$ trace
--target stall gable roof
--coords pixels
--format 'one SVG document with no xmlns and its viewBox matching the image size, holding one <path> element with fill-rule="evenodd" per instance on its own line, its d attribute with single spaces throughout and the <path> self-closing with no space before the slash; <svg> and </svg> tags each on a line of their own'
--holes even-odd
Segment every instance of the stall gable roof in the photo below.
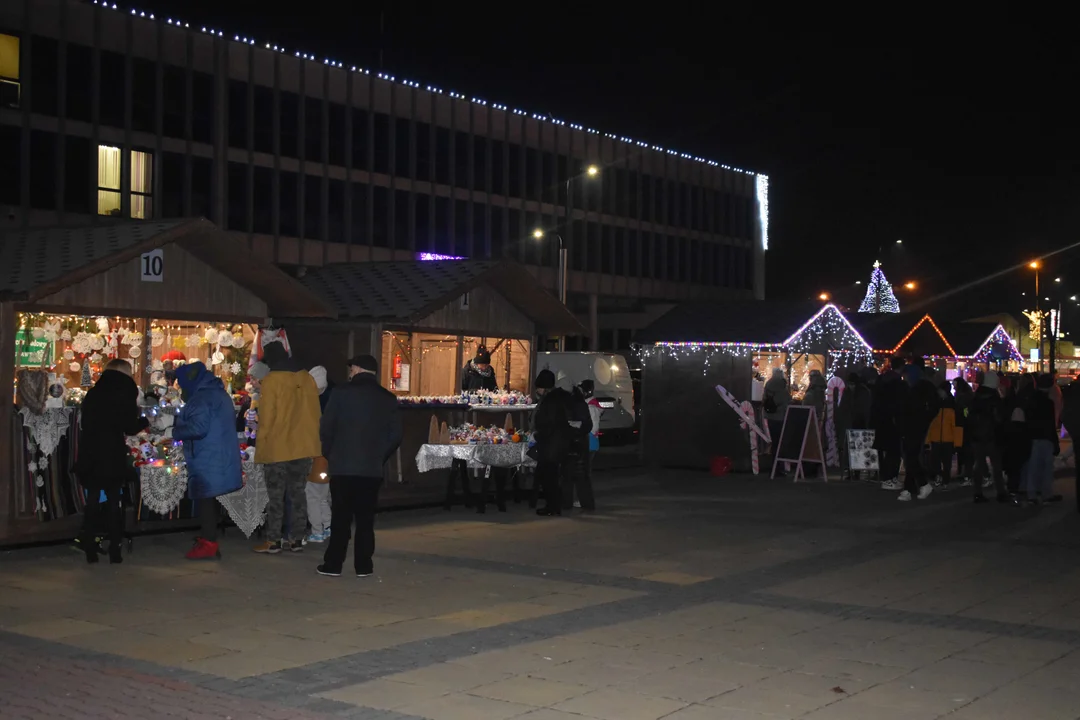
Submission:
<svg viewBox="0 0 1080 720">
<path fill-rule="evenodd" d="M 309 270 L 301 279 L 308 288 L 326 298 L 342 318 L 409 323 L 418 322 L 482 283 L 492 287 L 521 312 L 546 331 L 570 334 L 582 333 L 586 330 L 561 302 L 548 292 L 526 268 L 512 261 L 450 261 L 438 262 L 398 261 L 332 264 Z"/>
<path fill-rule="evenodd" d="M 823 309 L 821 303 L 745 300 L 683 303 L 674 307 L 636 335 L 638 342 L 685 343 L 742 343 L 766 345 L 782 345 L 798 332 Z"/>
<path fill-rule="evenodd" d="M 144 253 L 174 242 L 206 264 L 221 272 L 264 301 L 273 316 L 327 317 L 332 314 L 325 302 L 275 265 L 256 256 L 242 243 L 227 235 L 205 218 L 163 221 L 126 221 L 74 228 L 43 228 L 0 234 L 0 300 L 35 302 L 135 258 Z"/>
<path fill-rule="evenodd" d="M 957 322 L 943 325 L 942 330 L 950 340 L 957 351 L 960 357 L 973 357 L 979 355 L 994 337 L 1000 328 L 1002 338 L 1008 338 L 1011 359 L 1020 361 L 1024 359 L 1002 325 L 990 322 Z"/>
<path fill-rule="evenodd" d="M 877 314 L 859 313 L 852 318 L 856 327 L 878 353 L 912 353 L 920 355 L 956 356 L 956 351 L 941 326 L 928 314 Z"/>
</svg>

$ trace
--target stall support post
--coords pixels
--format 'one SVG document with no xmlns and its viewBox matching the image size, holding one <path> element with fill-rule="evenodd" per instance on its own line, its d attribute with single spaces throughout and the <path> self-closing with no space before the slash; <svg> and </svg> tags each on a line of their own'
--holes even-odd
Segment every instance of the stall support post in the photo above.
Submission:
<svg viewBox="0 0 1080 720">
<path fill-rule="evenodd" d="M 15 376 L 14 361 L 16 357 L 16 347 L 15 338 L 17 317 L 12 302 L 0 303 L 0 358 L 7 358 L 0 362 L 0 387 L 5 387 L 4 393 L 11 392 L 0 407 L 0 524 L 6 524 L 11 518 L 11 509 L 16 475 L 13 471 L 12 425 L 14 414 L 14 404 L 10 401 L 13 397 Z"/>
</svg>

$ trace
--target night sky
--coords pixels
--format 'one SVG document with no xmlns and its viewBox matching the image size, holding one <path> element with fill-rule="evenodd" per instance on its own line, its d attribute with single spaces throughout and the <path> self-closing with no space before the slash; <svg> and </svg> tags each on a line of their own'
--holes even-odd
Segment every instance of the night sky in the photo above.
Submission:
<svg viewBox="0 0 1080 720">
<path fill-rule="evenodd" d="M 1080 185 L 1075 122 L 1077 51 L 1067 22 L 981 6 L 977 15 L 944 15 L 938 8 L 876 7 L 865 15 L 795 15 L 751 7 L 659 16 L 661 5 L 644 5 L 644 10 L 594 11 L 556 3 L 517 6 L 444 4 L 421 12 L 406 3 L 368 3 L 360 10 L 308 12 L 329 3 L 260 4 L 263 13 L 231 10 L 228 2 L 146 0 L 144 8 L 176 14 L 192 24 L 215 23 L 223 30 L 373 68 L 382 67 L 398 76 L 579 123 L 770 175 L 772 215 L 767 270 L 767 297 L 805 299 L 826 290 L 842 302 L 857 305 L 876 257 L 895 286 L 916 281 L 916 292 L 897 291 L 904 310 L 920 303 L 940 317 L 962 318 L 1002 311 L 1019 312 L 1033 293 L 1031 270 L 1020 270 L 941 299 L 940 294 L 1080 239 Z M 1080 248 L 1047 261 L 1044 277 L 1063 276 L 1062 295 L 1080 294 Z"/>
</svg>

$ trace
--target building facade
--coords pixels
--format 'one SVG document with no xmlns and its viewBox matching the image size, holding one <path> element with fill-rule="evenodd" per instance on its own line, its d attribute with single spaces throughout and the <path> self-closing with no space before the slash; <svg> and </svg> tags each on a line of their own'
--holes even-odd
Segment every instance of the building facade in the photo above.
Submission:
<svg viewBox="0 0 1080 720">
<path fill-rule="evenodd" d="M 560 237 L 568 251 L 568 303 L 590 329 L 593 347 L 620 346 L 670 304 L 687 299 L 763 298 L 768 178 L 667 149 L 494 103 L 203 25 L 93 0 L 12 0 L 0 8 L 0 229 L 93 223 L 108 217 L 159 219 L 200 215 L 243 237 L 258 254 L 285 266 L 315 266 L 334 262 L 407 259 L 423 252 L 471 258 L 514 257 L 526 264 L 554 291 Z M 548 231 L 542 239 L 533 238 L 536 227 Z"/>
</svg>

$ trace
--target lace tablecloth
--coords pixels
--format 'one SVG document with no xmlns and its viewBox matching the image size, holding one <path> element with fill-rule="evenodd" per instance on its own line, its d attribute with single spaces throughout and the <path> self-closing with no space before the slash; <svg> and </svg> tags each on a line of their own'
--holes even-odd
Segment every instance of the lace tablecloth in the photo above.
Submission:
<svg viewBox="0 0 1080 720">
<path fill-rule="evenodd" d="M 465 460 L 470 468 L 499 467 L 534 466 L 535 462 L 525 454 L 528 448 L 526 443 L 500 444 L 451 445 L 431 444 L 422 445 L 416 456 L 417 467 L 422 472 L 438 469 L 446 469 L 451 467 L 454 460 Z"/>
<path fill-rule="evenodd" d="M 269 498 L 265 483 L 262 466 L 249 462 L 243 462 L 244 485 L 241 489 L 217 498 L 237 526 L 248 538 L 263 521 Z M 166 515 L 176 510 L 187 492 L 188 481 L 186 468 L 182 466 L 174 470 L 168 467 L 147 465 L 140 467 L 141 503 L 158 514 Z"/>
</svg>

